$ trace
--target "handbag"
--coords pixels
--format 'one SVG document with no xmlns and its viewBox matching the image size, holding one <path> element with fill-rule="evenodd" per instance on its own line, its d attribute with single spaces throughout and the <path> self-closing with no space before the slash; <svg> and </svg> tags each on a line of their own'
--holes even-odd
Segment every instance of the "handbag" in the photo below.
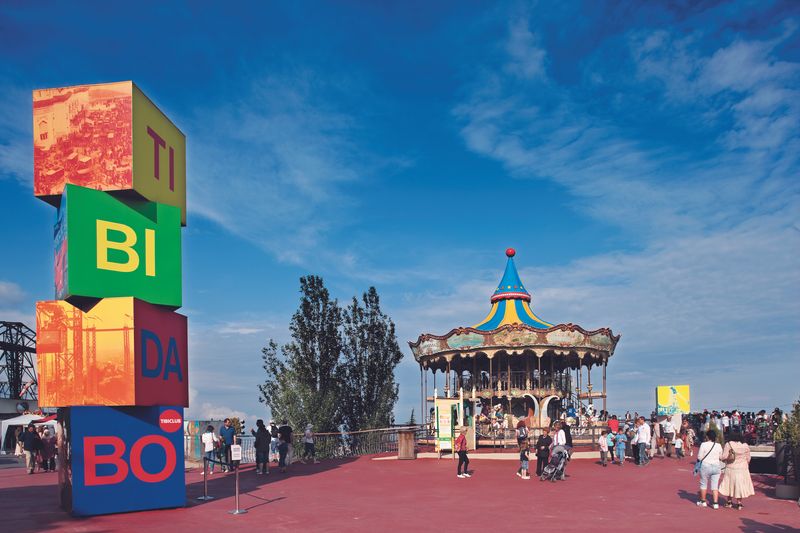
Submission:
<svg viewBox="0 0 800 533">
<path fill-rule="evenodd" d="M 712 446 L 702 459 L 699 459 L 695 464 L 693 474 L 695 476 L 699 475 L 703 460 L 708 457 L 712 450 L 713 452 L 714 446 L 718 443 L 713 443 Z"/>
</svg>

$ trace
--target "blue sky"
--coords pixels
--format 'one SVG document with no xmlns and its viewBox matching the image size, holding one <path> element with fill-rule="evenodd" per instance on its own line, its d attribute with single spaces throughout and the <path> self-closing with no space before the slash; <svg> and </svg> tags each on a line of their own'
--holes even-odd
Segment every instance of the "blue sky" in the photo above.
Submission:
<svg viewBox="0 0 800 533">
<path fill-rule="evenodd" d="M 397 372 L 402 388 L 396 416 L 403 421 L 418 403 L 418 372 L 405 342 L 424 332 L 441 333 L 482 320 L 505 264 L 504 249 L 517 248 L 517 263 L 538 315 L 551 322 L 574 322 L 590 329 L 607 326 L 623 336 L 609 367 L 609 408 L 650 411 L 656 384 L 691 383 L 694 407 L 768 408 L 797 400 L 800 353 L 800 7 L 796 2 L 432 2 L 242 3 L 140 3 L 135 10 L 100 1 L 49 5 L 46 12 L 27 2 L 5 2 L 0 9 L 0 218 L 3 248 L 0 264 L 0 318 L 33 322 L 35 300 L 52 298 L 52 208 L 32 197 L 31 89 L 133 79 L 188 136 L 189 221 L 184 233 L 184 311 L 190 318 L 190 416 L 266 416 L 255 389 L 261 378 L 260 349 L 269 337 L 288 340 L 287 324 L 298 303 L 298 277 L 319 273 L 341 302 L 375 284 L 407 356 Z"/>
</svg>

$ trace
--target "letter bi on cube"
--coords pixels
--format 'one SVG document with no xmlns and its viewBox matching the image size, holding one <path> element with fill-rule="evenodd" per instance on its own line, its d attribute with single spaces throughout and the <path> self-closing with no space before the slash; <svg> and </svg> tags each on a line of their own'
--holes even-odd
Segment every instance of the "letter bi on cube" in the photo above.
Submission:
<svg viewBox="0 0 800 533">
<path fill-rule="evenodd" d="M 65 188 L 54 231 L 55 245 L 55 287 L 56 297 L 84 307 L 88 299 L 125 296 L 133 296 L 151 303 L 176 308 L 181 306 L 181 239 L 178 207 L 146 201 L 133 201 L 123 202 L 103 192 L 68 184 Z"/>
<path fill-rule="evenodd" d="M 185 488 L 182 408 L 169 406 L 139 407 L 74 406 L 58 409 L 58 419 L 64 432 L 63 441 L 59 451 L 64 467 L 58 471 L 63 480 L 61 506 L 75 516 L 84 516 L 183 506 L 185 502 Z"/>
<path fill-rule="evenodd" d="M 93 405 L 129 406 L 178 405 L 188 407 L 187 320 L 185 316 L 131 297 L 104 298 L 86 312 L 62 300 L 37 302 L 37 347 L 39 378 L 39 403 L 43 406 Z"/>
</svg>

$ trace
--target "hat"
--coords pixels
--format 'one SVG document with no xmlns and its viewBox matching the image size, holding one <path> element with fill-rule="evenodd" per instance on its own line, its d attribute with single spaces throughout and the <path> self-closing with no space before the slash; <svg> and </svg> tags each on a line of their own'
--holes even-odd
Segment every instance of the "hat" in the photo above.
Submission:
<svg viewBox="0 0 800 533">
<path fill-rule="evenodd" d="M 312 427 L 312 424 L 307 424 L 306 429 L 312 429 L 313 425 Z"/>
</svg>

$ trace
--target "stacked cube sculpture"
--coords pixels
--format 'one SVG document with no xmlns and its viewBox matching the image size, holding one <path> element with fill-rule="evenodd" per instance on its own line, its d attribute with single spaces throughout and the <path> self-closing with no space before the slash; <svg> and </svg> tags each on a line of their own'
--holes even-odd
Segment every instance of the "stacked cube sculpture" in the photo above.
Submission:
<svg viewBox="0 0 800 533">
<path fill-rule="evenodd" d="M 78 516 L 182 506 L 185 501 L 183 430 L 183 408 L 188 406 L 187 318 L 174 311 L 182 305 L 181 264 L 181 227 L 186 223 L 186 191 L 185 136 L 131 81 L 38 90 L 33 92 L 34 162 L 34 195 L 57 207 L 54 241 L 55 300 L 37 302 L 37 346 L 40 406 L 58 407 L 61 501 L 64 508 Z"/>
</svg>

